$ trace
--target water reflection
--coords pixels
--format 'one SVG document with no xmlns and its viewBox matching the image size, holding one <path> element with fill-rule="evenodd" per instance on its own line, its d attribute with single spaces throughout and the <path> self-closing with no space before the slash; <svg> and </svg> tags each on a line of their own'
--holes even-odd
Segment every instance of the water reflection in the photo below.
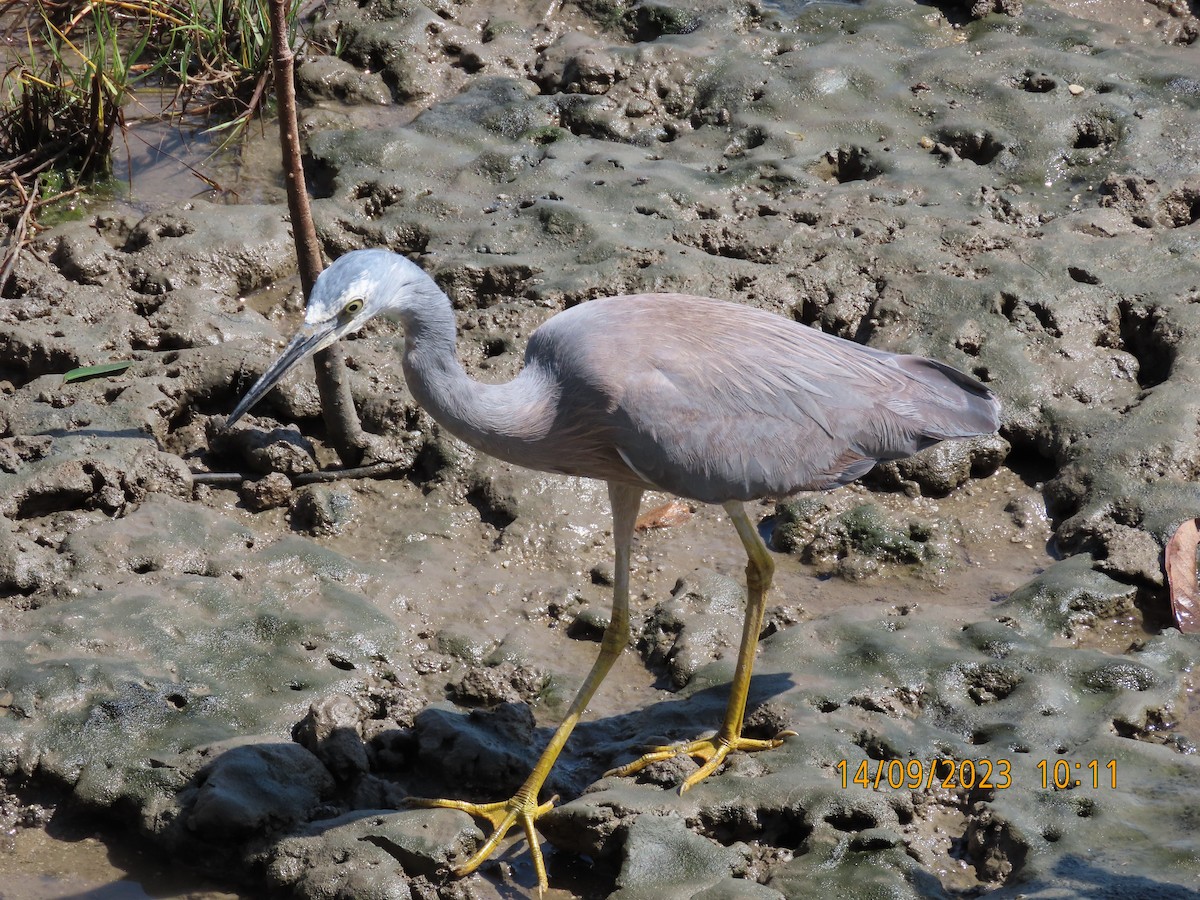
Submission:
<svg viewBox="0 0 1200 900">
<path fill-rule="evenodd" d="M 212 130 L 221 123 L 188 121 L 168 114 L 173 92 L 144 89 L 133 94 L 123 109 L 127 127 L 118 134 L 113 149 L 113 175 L 117 197 L 138 207 L 191 199 L 230 203 L 280 203 L 285 197 L 274 122 L 253 121 L 240 136 L 230 140 L 230 130 Z"/>
</svg>

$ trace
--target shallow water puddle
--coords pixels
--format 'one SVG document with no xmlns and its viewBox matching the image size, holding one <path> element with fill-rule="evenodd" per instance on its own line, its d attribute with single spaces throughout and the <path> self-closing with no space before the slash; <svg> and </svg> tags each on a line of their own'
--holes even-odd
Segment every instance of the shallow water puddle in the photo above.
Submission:
<svg viewBox="0 0 1200 900">
<path fill-rule="evenodd" d="M 221 203 L 281 203 L 285 198 L 274 122 L 254 121 L 243 136 L 224 146 L 228 132 L 211 130 L 212 123 L 190 124 L 159 116 L 170 97 L 155 91 L 140 91 L 124 106 L 129 128 L 118 132 L 113 153 L 113 178 L 118 184 L 115 198 L 146 210 L 164 203 L 200 199 Z"/>
<path fill-rule="evenodd" d="M 193 873 L 181 867 L 170 867 L 169 861 L 153 855 L 105 832 L 109 844 L 91 836 L 57 838 L 40 828 L 20 830 L 0 843 L 0 900 L 58 900 L 92 898 L 107 900 L 147 900 L 151 898 L 178 898 L 182 900 L 238 900 L 242 895 L 217 890 Z"/>
</svg>

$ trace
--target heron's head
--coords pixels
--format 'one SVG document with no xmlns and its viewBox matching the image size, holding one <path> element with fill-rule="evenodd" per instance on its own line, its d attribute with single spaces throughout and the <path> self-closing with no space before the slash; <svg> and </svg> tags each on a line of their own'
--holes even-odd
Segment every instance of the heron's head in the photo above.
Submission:
<svg viewBox="0 0 1200 900">
<path fill-rule="evenodd" d="M 403 257 L 386 250 L 358 250 L 344 255 L 321 273 L 314 285 L 307 303 L 303 325 L 259 379 L 244 396 L 225 423 L 225 427 L 230 427 L 262 398 L 295 366 L 313 354 L 329 346 L 342 337 L 356 331 L 377 315 L 384 312 L 401 312 L 417 287 L 433 284 L 421 269 Z"/>
</svg>

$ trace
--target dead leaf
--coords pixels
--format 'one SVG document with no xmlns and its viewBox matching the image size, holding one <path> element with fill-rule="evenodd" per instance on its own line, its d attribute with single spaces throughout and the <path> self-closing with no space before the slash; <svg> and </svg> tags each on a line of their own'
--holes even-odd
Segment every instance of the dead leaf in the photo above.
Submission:
<svg viewBox="0 0 1200 900">
<path fill-rule="evenodd" d="M 689 520 L 693 513 L 692 507 L 687 503 L 681 500 L 674 500 L 649 511 L 639 517 L 635 524 L 635 530 L 642 531 L 653 529 L 673 527 Z"/>
<path fill-rule="evenodd" d="M 1200 632 L 1200 588 L 1197 583 L 1197 571 L 1196 560 L 1197 546 L 1200 541 L 1200 518 L 1183 521 L 1167 544 L 1164 559 L 1173 617 L 1180 630 L 1185 633 Z"/>
</svg>

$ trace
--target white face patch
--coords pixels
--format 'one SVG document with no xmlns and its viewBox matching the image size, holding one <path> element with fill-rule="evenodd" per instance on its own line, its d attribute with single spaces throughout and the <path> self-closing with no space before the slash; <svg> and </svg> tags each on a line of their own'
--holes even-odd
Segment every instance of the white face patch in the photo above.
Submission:
<svg viewBox="0 0 1200 900">
<path fill-rule="evenodd" d="M 327 322 L 340 315 L 345 304 L 354 298 L 366 299 L 376 286 L 376 281 L 363 272 L 345 284 L 329 285 L 330 289 L 319 279 L 305 311 L 305 324 L 312 325 Z M 333 272 L 333 266 L 325 272 Z"/>
</svg>

